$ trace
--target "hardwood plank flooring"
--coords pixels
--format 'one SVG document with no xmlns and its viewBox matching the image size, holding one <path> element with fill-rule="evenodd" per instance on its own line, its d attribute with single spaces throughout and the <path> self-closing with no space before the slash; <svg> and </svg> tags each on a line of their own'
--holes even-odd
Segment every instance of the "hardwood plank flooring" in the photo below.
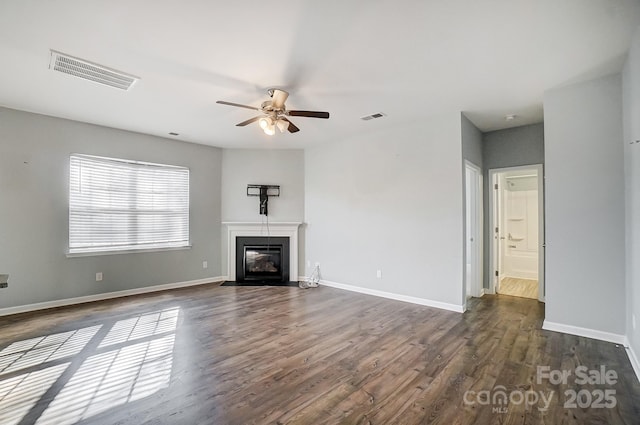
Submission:
<svg viewBox="0 0 640 425">
<path fill-rule="evenodd" d="M 501 279 L 499 293 L 505 295 L 515 296 L 534 299 L 538 299 L 538 280 L 523 279 L 508 277 Z"/>
<path fill-rule="evenodd" d="M 541 330 L 545 306 L 534 300 L 498 295 L 469 300 L 469 311 L 461 314 L 324 287 L 305 290 L 293 287 L 223 287 L 213 284 L 0 318 L 0 424 L 229 424 L 370 424 L 640 424 L 640 387 L 622 346 L 595 340 Z M 574 368 L 599 369 L 601 365 L 618 373 L 617 383 L 577 385 Z M 537 379 L 537 367 L 573 372 L 566 384 Z M 586 407 L 603 390 L 615 391 L 613 408 Z M 565 408 L 566 391 L 582 391 L 581 407 Z M 552 397 L 547 409 L 544 403 L 519 403 L 518 397 L 533 394 Z M 500 404 L 500 390 L 512 398 L 508 404 Z"/>
</svg>

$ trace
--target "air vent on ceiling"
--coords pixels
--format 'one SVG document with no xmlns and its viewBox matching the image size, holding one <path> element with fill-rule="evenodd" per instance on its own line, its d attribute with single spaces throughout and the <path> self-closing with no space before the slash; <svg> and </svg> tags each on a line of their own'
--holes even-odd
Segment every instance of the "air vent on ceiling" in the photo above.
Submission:
<svg viewBox="0 0 640 425">
<path fill-rule="evenodd" d="M 382 116 L 387 116 L 383 113 L 376 113 L 374 114 L 361 117 L 361 119 L 366 121 L 374 119 L 384 117 Z"/>
<path fill-rule="evenodd" d="M 59 52 L 51 50 L 51 57 L 49 67 L 50 69 L 112 87 L 124 90 L 127 90 L 140 78 L 97 64 Z"/>
</svg>

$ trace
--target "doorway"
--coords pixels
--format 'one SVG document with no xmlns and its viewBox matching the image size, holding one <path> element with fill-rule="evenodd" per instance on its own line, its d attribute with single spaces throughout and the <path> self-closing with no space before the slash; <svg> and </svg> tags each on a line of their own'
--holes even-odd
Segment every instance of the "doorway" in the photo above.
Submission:
<svg viewBox="0 0 640 425">
<path fill-rule="evenodd" d="M 483 197 L 482 193 L 483 181 L 482 170 L 474 164 L 465 160 L 465 260 L 465 298 L 475 297 L 479 297 L 483 295 L 483 286 L 482 282 L 483 270 L 483 258 L 482 254 L 483 246 L 483 232 L 482 228 L 483 218 Z"/>
<path fill-rule="evenodd" d="M 490 194 L 490 215 L 493 237 L 490 253 L 490 263 L 494 269 L 491 275 L 489 292 L 507 295 L 544 300 L 544 200 L 543 169 L 541 164 L 531 166 L 515 167 L 489 170 L 489 176 L 492 187 Z"/>
</svg>

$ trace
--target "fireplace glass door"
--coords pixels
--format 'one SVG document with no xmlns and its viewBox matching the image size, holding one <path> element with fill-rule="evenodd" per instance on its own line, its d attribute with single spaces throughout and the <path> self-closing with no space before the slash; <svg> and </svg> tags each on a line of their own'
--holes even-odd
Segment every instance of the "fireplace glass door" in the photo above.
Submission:
<svg viewBox="0 0 640 425">
<path fill-rule="evenodd" d="M 282 246 L 245 246 L 244 265 L 245 279 L 267 279 L 282 280 Z"/>
</svg>

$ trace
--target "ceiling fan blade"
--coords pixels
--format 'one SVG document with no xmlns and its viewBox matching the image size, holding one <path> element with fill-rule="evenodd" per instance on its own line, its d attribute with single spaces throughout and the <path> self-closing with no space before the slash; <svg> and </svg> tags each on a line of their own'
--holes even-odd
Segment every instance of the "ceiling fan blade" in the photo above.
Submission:
<svg viewBox="0 0 640 425">
<path fill-rule="evenodd" d="M 300 129 L 296 126 L 289 120 L 283 117 L 281 119 L 288 122 L 289 123 L 288 130 L 290 133 L 294 133 L 300 131 Z"/>
<path fill-rule="evenodd" d="M 256 110 L 260 110 L 259 108 L 251 106 L 235 103 L 224 101 L 217 101 L 216 103 L 230 106 L 246 108 L 247 109 Z"/>
<path fill-rule="evenodd" d="M 329 112 L 310 111 L 290 110 L 291 111 L 287 111 L 287 115 L 292 116 L 310 117 L 315 118 L 319 118 L 328 119 L 330 115 Z"/>
<path fill-rule="evenodd" d="M 258 120 L 263 117 L 261 116 L 257 116 L 237 124 L 235 125 L 238 126 L 245 126 Z"/>
</svg>

